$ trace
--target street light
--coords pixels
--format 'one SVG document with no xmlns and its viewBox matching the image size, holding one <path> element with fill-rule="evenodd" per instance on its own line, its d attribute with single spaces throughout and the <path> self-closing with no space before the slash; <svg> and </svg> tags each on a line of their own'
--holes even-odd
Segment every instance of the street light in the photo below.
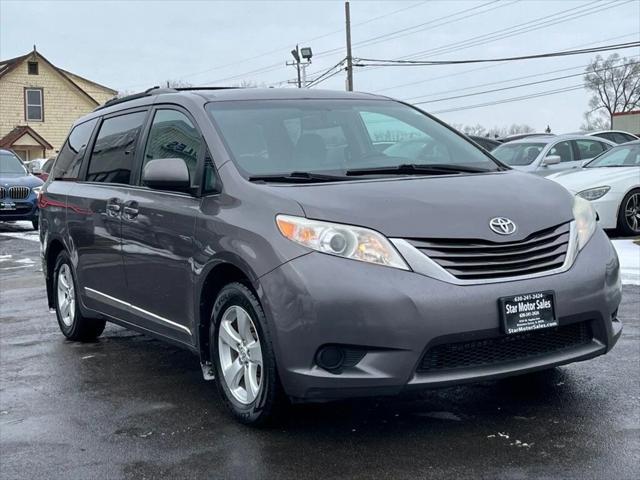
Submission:
<svg viewBox="0 0 640 480">
<path fill-rule="evenodd" d="M 287 65 L 292 65 L 296 66 L 297 72 L 297 81 L 296 81 L 298 88 L 302 88 L 303 85 L 306 85 L 306 67 L 311 63 L 312 53 L 312 49 L 308 47 L 299 48 L 297 44 L 295 49 L 291 50 L 291 54 L 296 62 L 288 63 L 287 61 Z M 300 60 L 304 58 L 304 62 Z"/>
<path fill-rule="evenodd" d="M 310 63 L 311 63 L 312 53 L 312 49 L 309 47 L 304 47 L 300 49 L 301 56 Z"/>
</svg>

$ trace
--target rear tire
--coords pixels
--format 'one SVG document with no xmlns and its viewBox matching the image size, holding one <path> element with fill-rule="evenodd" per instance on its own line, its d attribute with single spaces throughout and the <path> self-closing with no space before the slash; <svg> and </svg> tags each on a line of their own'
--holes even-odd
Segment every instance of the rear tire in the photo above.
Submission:
<svg viewBox="0 0 640 480">
<path fill-rule="evenodd" d="M 96 340 L 104 330 L 106 324 L 106 320 L 93 319 L 84 317 L 79 309 L 78 289 L 71 261 L 67 253 L 63 251 L 57 256 L 54 272 L 53 284 L 54 298 L 57 319 L 61 331 L 69 340 L 85 342 L 91 342 Z"/>
<path fill-rule="evenodd" d="M 633 189 L 625 195 L 621 203 L 618 214 L 618 231 L 622 234 L 626 236 L 640 235 L 640 189 Z"/>
<path fill-rule="evenodd" d="M 214 366 L 218 390 L 226 406 L 234 417 L 241 423 L 255 426 L 262 425 L 273 421 L 286 401 L 277 377 L 276 362 L 271 339 L 263 309 L 252 291 L 244 285 L 236 282 L 228 285 L 221 290 L 214 304 L 209 333 L 210 356 Z"/>
</svg>

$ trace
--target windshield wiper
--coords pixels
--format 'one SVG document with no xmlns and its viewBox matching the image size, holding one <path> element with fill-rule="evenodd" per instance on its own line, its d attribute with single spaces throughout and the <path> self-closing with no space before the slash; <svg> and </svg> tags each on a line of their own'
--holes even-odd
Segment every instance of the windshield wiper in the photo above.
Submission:
<svg viewBox="0 0 640 480">
<path fill-rule="evenodd" d="M 258 182 L 270 182 L 293 183 L 304 183 L 327 182 L 340 181 L 349 180 L 345 176 L 322 174 L 300 171 L 294 171 L 286 174 L 271 174 L 250 176 L 248 180 Z"/>
<path fill-rule="evenodd" d="M 346 175 L 350 176 L 373 175 L 433 175 L 459 173 L 482 173 L 492 171 L 483 168 L 464 166 L 460 165 L 438 164 L 423 165 L 419 164 L 403 164 L 396 166 L 376 167 L 346 170 Z"/>
</svg>

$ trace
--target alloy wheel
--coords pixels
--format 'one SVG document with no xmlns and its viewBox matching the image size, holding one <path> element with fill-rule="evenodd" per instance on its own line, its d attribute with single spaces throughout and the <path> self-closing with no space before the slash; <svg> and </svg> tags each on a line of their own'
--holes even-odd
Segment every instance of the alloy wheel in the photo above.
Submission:
<svg viewBox="0 0 640 480">
<path fill-rule="evenodd" d="M 223 314 L 218 331 L 218 353 L 222 375 L 227 386 L 235 399 L 245 405 L 252 403 L 257 397 L 261 389 L 263 377 L 263 365 L 262 350 L 257 329 L 249 313 L 240 306 L 235 305 L 229 307 Z"/>
<path fill-rule="evenodd" d="M 66 327 L 71 327 L 73 323 L 75 314 L 75 290 L 72 276 L 70 268 L 65 262 L 60 268 L 58 272 L 57 287 L 57 296 L 59 313 L 62 321 Z"/>
<path fill-rule="evenodd" d="M 640 232 L 640 193 L 635 193 L 629 197 L 625 206 L 625 220 L 628 226 L 632 231 L 636 232 Z"/>
</svg>

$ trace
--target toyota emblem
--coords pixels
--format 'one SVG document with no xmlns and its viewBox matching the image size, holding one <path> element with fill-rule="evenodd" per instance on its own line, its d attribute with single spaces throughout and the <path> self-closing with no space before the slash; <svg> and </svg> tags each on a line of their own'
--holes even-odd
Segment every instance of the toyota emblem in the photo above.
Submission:
<svg viewBox="0 0 640 480">
<path fill-rule="evenodd" d="M 507 218 L 503 217 L 495 217 L 490 220 L 489 225 L 492 231 L 500 235 L 509 235 L 515 233 L 517 227 L 515 223 L 511 220 Z"/>
</svg>

